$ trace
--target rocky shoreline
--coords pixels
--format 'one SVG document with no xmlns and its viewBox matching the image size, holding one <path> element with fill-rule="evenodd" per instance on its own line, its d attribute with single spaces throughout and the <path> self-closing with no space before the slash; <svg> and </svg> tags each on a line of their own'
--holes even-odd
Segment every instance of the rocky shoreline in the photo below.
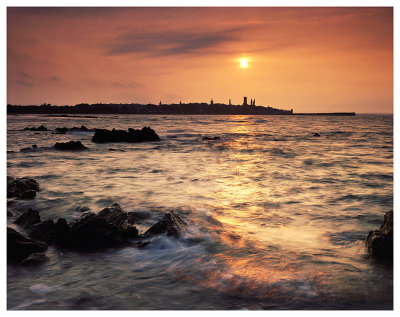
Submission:
<svg viewBox="0 0 400 317">
<path fill-rule="evenodd" d="M 156 236 L 164 235 L 179 239 L 187 230 L 187 224 L 174 210 L 165 214 L 162 218 L 147 229 L 144 233 L 140 233 L 135 225 L 139 220 L 147 219 L 149 215 L 139 212 L 125 212 L 118 203 L 94 213 L 87 208 L 80 208 L 81 216 L 77 219 L 68 223 L 65 218 L 41 220 L 38 210 L 29 209 L 16 217 L 13 223 L 26 232 L 26 236 L 11 227 L 7 227 L 7 263 L 38 264 L 48 260 L 43 252 L 50 246 L 54 246 L 59 249 L 64 250 L 82 252 L 97 252 L 112 247 L 121 247 L 125 246 L 144 247 L 151 243 Z M 39 185 L 35 180 L 27 177 L 21 179 L 8 177 L 8 197 L 19 199 L 26 196 L 25 192 L 39 190 Z M 15 217 L 11 213 L 8 217 Z"/>
<path fill-rule="evenodd" d="M 143 248 L 154 241 L 154 237 L 162 235 L 180 239 L 187 231 L 187 223 L 174 211 L 168 212 L 158 221 L 149 227 L 144 233 L 140 233 L 135 225 L 139 221 L 150 216 L 141 212 L 125 212 L 118 203 L 109 206 L 96 213 L 85 207 L 79 209 L 82 213 L 79 218 L 68 223 L 65 218 L 41 220 L 38 210 L 29 209 L 17 216 L 13 222 L 27 233 L 28 237 L 12 228 L 7 227 L 7 263 L 39 264 L 48 260 L 44 252 L 49 245 L 63 250 L 82 252 L 97 252 L 112 247 L 121 247 L 129 245 L 135 247 Z M 393 261 L 393 210 L 385 213 L 383 225 L 377 230 L 371 231 L 365 241 L 367 255 L 376 260 L 392 265 Z M 29 177 L 17 178 L 7 176 L 7 197 L 17 199 L 34 199 L 36 194 L 40 189 L 37 181 Z M 12 213 L 8 212 L 8 217 L 15 217 Z"/>
</svg>

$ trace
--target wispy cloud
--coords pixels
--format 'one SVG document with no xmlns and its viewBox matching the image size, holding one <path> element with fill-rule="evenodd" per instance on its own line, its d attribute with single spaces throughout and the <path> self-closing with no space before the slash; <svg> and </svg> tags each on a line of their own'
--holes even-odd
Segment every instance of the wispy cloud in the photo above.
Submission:
<svg viewBox="0 0 400 317">
<path fill-rule="evenodd" d="M 200 53 L 204 53 L 207 49 L 209 53 L 227 43 L 236 41 L 240 36 L 241 28 L 225 30 L 214 32 L 190 32 L 180 31 L 174 32 L 168 31 L 164 32 L 162 31 L 134 33 L 125 34 L 117 38 L 113 42 L 106 44 L 106 55 L 117 55 L 135 53 L 142 53 L 148 56 L 158 57 L 158 56 L 181 55 L 194 55 Z"/>
<path fill-rule="evenodd" d="M 32 83 L 28 82 L 24 80 L 16 80 L 15 82 L 20 85 L 28 87 L 32 87 L 35 85 Z"/>
</svg>

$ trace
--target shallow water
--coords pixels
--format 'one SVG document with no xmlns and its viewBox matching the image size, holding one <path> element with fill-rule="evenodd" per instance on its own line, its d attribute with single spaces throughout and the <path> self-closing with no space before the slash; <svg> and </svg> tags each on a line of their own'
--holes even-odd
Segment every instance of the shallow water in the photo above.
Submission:
<svg viewBox="0 0 400 317">
<path fill-rule="evenodd" d="M 47 252 L 50 261 L 38 267 L 7 266 L 7 309 L 288 309 L 393 309 L 393 273 L 391 268 L 370 259 L 366 256 L 363 242 L 369 231 L 379 228 L 385 212 L 393 208 L 393 116 L 359 115 L 352 117 L 277 116 L 182 116 L 98 115 L 94 118 L 70 117 L 47 117 L 43 115 L 20 115 L 7 117 L 7 175 L 15 177 L 31 176 L 39 181 L 41 190 L 33 201 L 15 201 L 8 209 L 16 215 L 30 207 L 39 210 L 42 219 L 64 217 L 69 221 L 80 216 L 77 206 L 86 206 L 95 212 L 116 202 L 126 211 L 148 211 L 152 217 L 138 224 L 139 231 L 143 232 L 169 210 L 176 210 L 189 225 L 189 233 L 181 240 L 164 237 L 143 249 L 127 247 L 92 254 L 64 253 L 51 247 Z M 69 133 L 62 135 L 45 132 L 20 131 L 26 127 L 43 125 L 50 129 L 85 125 L 89 128 L 140 128 L 150 125 L 163 141 L 137 144 L 118 143 L 96 144 L 91 142 L 92 133 Z M 83 152 L 60 152 L 50 148 L 58 141 L 79 140 L 90 149 Z M 18 150 L 37 144 L 38 152 L 22 153 Z M 220 136 L 219 140 L 202 140 L 204 136 Z M 8 217 L 8 224 L 21 231 Z M 317 131 L 322 137 L 312 137 Z"/>
</svg>

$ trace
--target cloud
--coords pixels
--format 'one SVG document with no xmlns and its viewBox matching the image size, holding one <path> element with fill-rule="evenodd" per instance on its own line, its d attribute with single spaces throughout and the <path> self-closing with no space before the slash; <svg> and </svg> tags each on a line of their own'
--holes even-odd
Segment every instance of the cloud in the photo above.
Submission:
<svg viewBox="0 0 400 317">
<path fill-rule="evenodd" d="M 241 28 L 212 32 L 200 32 L 194 33 L 182 31 L 173 32 L 169 31 L 165 32 L 160 31 L 150 32 L 133 33 L 125 34 L 115 39 L 113 43 L 108 43 L 106 47 L 106 55 L 116 55 L 136 53 L 143 53 L 151 57 L 178 55 L 194 55 L 208 50 L 209 54 L 214 49 L 218 48 L 222 45 L 234 41 L 238 39 Z"/>
<path fill-rule="evenodd" d="M 32 83 L 30 83 L 26 81 L 22 80 L 16 80 L 15 82 L 20 85 L 28 87 L 32 87 L 35 85 Z"/>
</svg>

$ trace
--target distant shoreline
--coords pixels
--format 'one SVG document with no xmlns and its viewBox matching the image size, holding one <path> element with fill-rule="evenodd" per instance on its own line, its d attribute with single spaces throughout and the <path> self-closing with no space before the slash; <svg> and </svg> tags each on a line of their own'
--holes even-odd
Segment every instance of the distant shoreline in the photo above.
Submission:
<svg viewBox="0 0 400 317">
<path fill-rule="evenodd" d="M 103 114 L 117 114 L 166 115 L 306 115 L 329 116 L 355 116 L 355 112 L 340 112 L 318 113 L 294 113 L 293 109 L 289 110 L 279 109 L 268 106 L 268 107 L 252 105 L 237 105 L 215 104 L 200 103 L 178 104 L 171 104 L 165 105 L 160 103 L 159 105 L 149 104 L 144 105 L 140 104 L 80 104 L 73 106 L 53 106 L 49 104 L 44 104 L 39 106 L 35 105 L 28 105 L 24 106 L 18 105 L 7 105 L 7 114 L 45 114 L 53 116 L 62 116 L 66 117 L 78 114 L 90 115 Z"/>
</svg>

